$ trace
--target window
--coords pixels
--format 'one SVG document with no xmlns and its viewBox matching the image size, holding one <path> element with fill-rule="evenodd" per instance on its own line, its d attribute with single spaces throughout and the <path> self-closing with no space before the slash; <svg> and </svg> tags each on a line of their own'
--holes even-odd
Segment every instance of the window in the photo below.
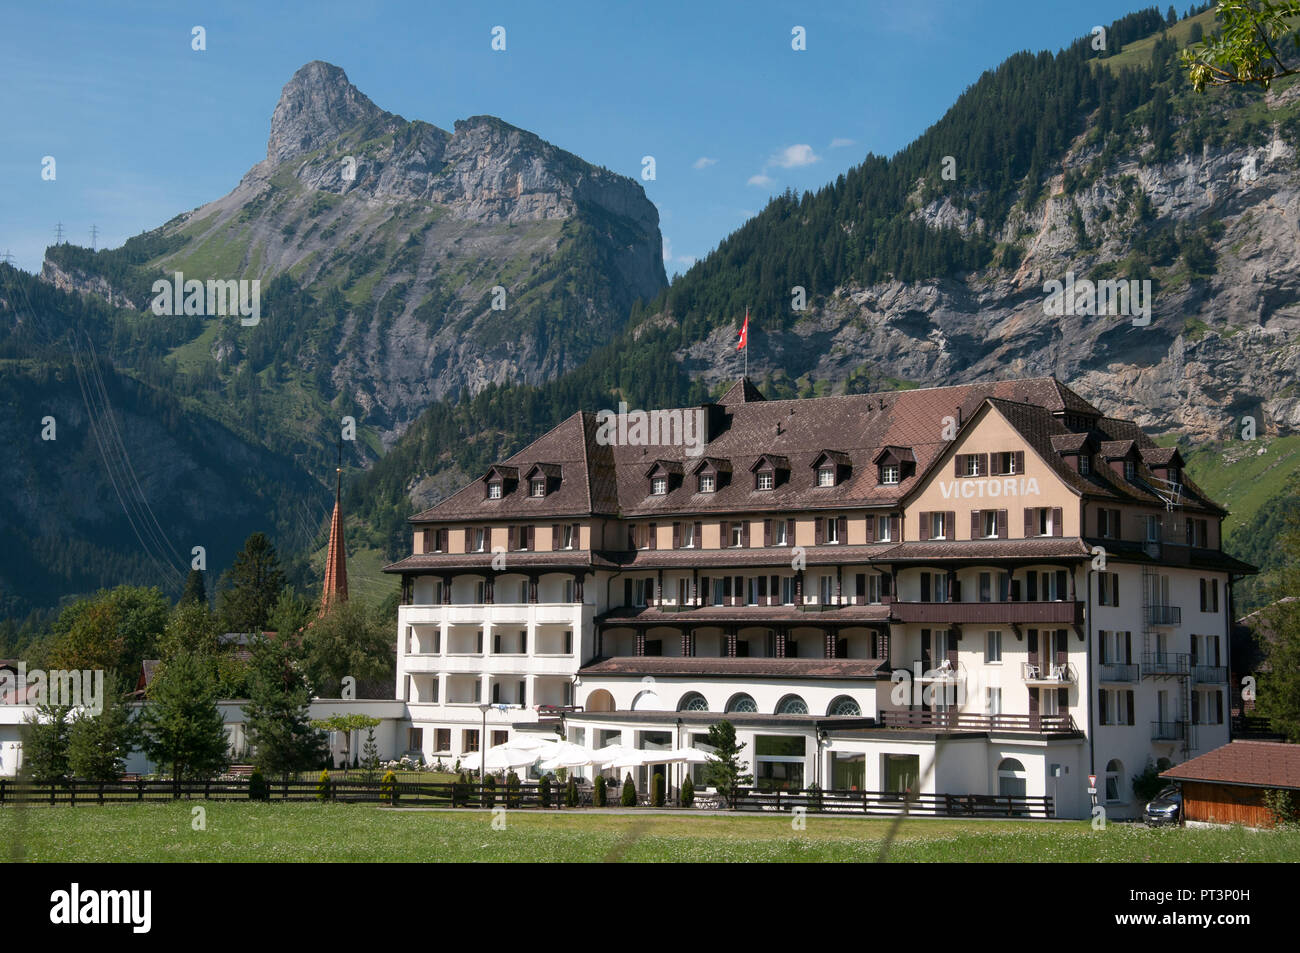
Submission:
<svg viewBox="0 0 1300 953">
<path fill-rule="evenodd" d="M 824 541 L 828 544 L 837 544 L 841 542 L 839 535 L 839 527 L 838 520 L 834 517 L 825 517 Z"/>
<path fill-rule="evenodd" d="M 883 464 L 880 469 L 881 477 L 881 483 L 887 485 L 899 484 L 899 466 L 896 464 Z"/>
<path fill-rule="evenodd" d="M 708 711 L 708 706 L 707 701 L 704 696 L 697 692 L 690 692 L 683 696 L 677 707 L 677 711 Z"/>
<path fill-rule="evenodd" d="M 882 576 L 879 574 L 872 574 L 867 576 L 867 601 L 871 604 L 878 604 L 881 602 L 882 590 Z"/>
<path fill-rule="evenodd" d="M 652 483 L 652 495 L 665 495 L 668 491 L 668 482 L 667 478 L 662 476 L 653 478 Z"/>
<path fill-rule="evenodd" d="M 1090 456 L 1086 454 L 1082 454 L 1079 458 L 1079 468 L 1078 472 L 1083 476 L 1087 476 L 1090 475 L 1091 469 L 1091 460 Z"/>
<path fill-rule="evenodd" d="M 882 542 L 887 542 L 892 541 L 892 519 L 888 516 L 880 516 L 875 518 L 877 519 L 877 525 L 876 540 Z"/>
<path fill-rule="evenodd" d="M 1118 538 L 1120 534 L 1120 511 L 1116 509 L 1103 508 L 1098 510 L 1098 534 L 1104 538 Z"/>
<path fill-rule="evenodd" d="M 488 499 L 500 499 L 502 496 L 502 486 L 500 482 L 491 482 L 488 486 Z"/>
<path fill-rule="evenodd" d="M 834 577 L 830 575 L 824 575 L 820 577 L 819 600 L 822 605 L 829 605 L 833 603 L 834 599 Z"/>
<path fill-rule="evenodd" d="M 807 704 L 803 698 L 797 695 L 790 695 L 785 697 L 779 702 L 775 713 L 779 715 L 804 715 L 808 714 L 808 708 Z"/>
<path fill-rule="evenodd" d="M 479 748 L 479 731 L 476 729 L 464 729 L 462 732 L 462 753 L 478 752 Z"/>
<path fill-rule="evenodd" d="M 835 471 L 833 466 L 823 466 L 818 468 L 817 475 L 817 485 L 820 487 L 829 487 L 835 485 Z"/>
<path fill-rule="evenodd" d="M 997 473 L 1003 475 L 1012 475 L 1018 473 L 1017 464 L 1017 454 L 1014 452 L 1002 452 L 994 455 L 994 462 L 997 468 Z"/>
<path fill-rule="evenodd" d="M 986 643 L 985 664 L 1001 663 L 1002 659 L 1001 651 L 1002 635 L 1001 631 L 997 630 L 991 630 L 986 632 Z"/>
<path fill-rule="evenodd" d="M 980 456 L 977 454 L 967 454 L 965 457 L 964 474 L 968 477 L 975 477 L 980 475 Z"/>
<path fill-rule="evenodd" d="M 998 523 L 997 519 L 998 513 L 996 510 L 984 510 L 980 512 L 980 526 L 983 538 L 996 538 L 998 535 Z"/>
<path fill-rule="evenodd" d="M 716 479 L 714 475 L 710 474 L 701 474 L 699 477 L 699 492 L 706 493 L 710 493 L 715 492 L 716 486 Z"/>
<path fill-rule="evenodd" d="M 1145 517 L 1146 533 L 1146 540 L 1148 543 L 1159 542 L 1161 538 L 1161 521 L 1159 516 L 1153 515 L 1149 515 Z"/>
<path fill-rule="evenodd" d="M 696 547 L 694 522 L 686 522 L 682 524 L 681 535 L 681 544 L 683 548 L 692 548 Z"/>
<path fill-rule="evenodd" d="M 1188 519 L 1187 524 L 1187 542 L 1189 546 L 1205 549 L 1208 545 L 1208 521 L 1203 519 Z"/>
<path fill-rule="evenodd" d="M 576 601 L 575 594 L 575 583 L 573 579 L 565 579 L 562 584 L 562 603 L 571 604 Z"/>
<path fill-rule="evenodd" d="M 731 713 L 756 713 L 758 710 L 755 700 L 748 694 L 741 693 L 732 697 L 728 702 L 726 708 L 726 712 Z"/>
<path fill-rule="evenodd" d="M 450 752 L 451 748 L 451 729 L 447 728 L 437 728 L 435 731 L 435 741 L 434 752 Z"/>
<path fill-rule="evenodd" d="M 988 687 L 986 690 L 986 712 L 990 715 L 998 715 L 1002 714 L 1002 689 L 999 687 Z"/>
<path fill-rule="evenodd" d="M 1101 572 L 1098 576 L 1098 603 L 1102 606 L 1119 606 L 1119 593 L 1118 588 L 1119 578 L 1117 573 Z"/>
<path fill-rule="evenodd" d="M 1046 507 L 1041 507 L 1035 509 L 1035 522 L 1038 536 L 1048 536 L 1052 535 L 1051 515 L 1051 509 Z"/>
<path fill-rule="evenodd" d="M 1131 460 L 1124 460 L 1123 467 L 1124 478 L 1131 482 L 1135 480 L 1136 472 L 1136 468 L 1135 463 Z"/>
<path fill-rule="evenodd" d="M 483 581 L 478 581 L 475 585 L 475 597 L 474 604 L 485 604 L 486 600 L 486 583 Z"/>
<path fill-rule="evenodd" d="M 781 603 L 784 605 L 791 605 L 795 604 L 795 581 L 793 577 L 786 576 L 781 578 Z"/>
<path fill-rule="evenodd" d="M 831 702 L 827 712 L 829 716 L 861 716 L 861 707 L 852 697 L 845 695 L 835 697 Z"/>
<path fill-rule="evenodd" d="M 578 528 L 576 524 L 565 524 L 562 530 L 562 549 L 574 549 L 576 539 L 578 535 L 577 530 Z"/>
<path fill-rule="evenodd" d="M 530 481 L 530 495 L 535 498 L 544 497 L 546 493 L 546 482 L 545 478 L 535 478 Z"/>
<path fill-rule="evenodd" d="M 1109 802 L 1121 800 L 1121 793 L 1123 789 L 1123 764 L 1117 759 L 1113 759 L 1107 763 L 1105 774 L 1105 800 Z"/>
<path fill-rule="evenodd" d="M 946 512 L 933 512 L 929 514 L 931 522 L 931 526 L 930 539 L 944 539 L 948 538 L 948 533 L 947 516 Z"/>
<path fill-rule="evenodd" d="M 770 471 L 760 471 L 757 475 L 757 490 L 770 490 L 774 488 L 774 473 Z"/>
<path fill-rule="evenodd" d="M 1200 612 L 1219 612 L 1219 581 L 1215 579 L 1200 578 Z"/>
<path fill-rule="evenodd" d="M 787 532 L 788 526 L 786 520 L 782 519 L 775 520 L 773 528 L 773 544 L 777 546 L 785 546 L 789 544 Z"/>
<path fill-rule="evenodd" d="M 986 603 L 992 601 L 992 574 L 988 572 L 982 572 L 978 574 L 979 602 Z"/>
<path fill-rule="evenodd" d="M 743 527 L 740 522 L 730 523 L 729 536 L 729 545 L 732 547 L 741 547 L 743 544 Z"/>
<path fill-rule="evenodd" d="M 1027 781 L 1026 774 L 1022 763 L 1016 759 L 1006 758 L 1001 761 L 998 766 L 998 795 L 1003 796 L 1024 796 L 1027 790 L 1026 785 Z"/>
</svg>

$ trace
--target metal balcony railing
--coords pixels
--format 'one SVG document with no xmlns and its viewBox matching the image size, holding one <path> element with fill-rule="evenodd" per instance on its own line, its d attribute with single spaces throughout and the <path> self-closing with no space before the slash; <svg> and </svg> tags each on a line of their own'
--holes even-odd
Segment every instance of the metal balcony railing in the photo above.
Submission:
<svg viewBox="0 0 1300 953">
<path fill-rule="evenodd" d="M 1185 676 L 1189 674 L 1189 656 L 1184 653 L 1152 653 L 1143 655 L 1141 665 L 1141 674 L 1143 678 L 1155 676 Z"/>
<path fill-rule="evenodd" d="M 1136 682 L 1139 678 L 1139 666 L 1135 664 L 1121 663 L 1104 663 L 1099 666 L 1099 677 L 1102 682 Z"/>
<path fill-rule="evenodd" d="M 1165 626 L 1181 625 L 1181 607 L 1169 605 L 1149 605 L 1148 610 L 1148 621 L 1150 625 Z"/>
<path fill-rule="evenodd" d="M 1182 740 L 1186 730 L 1186 724 L 1181 721 L 1151 721 L 1152 731 L 1152 740 Z"/>
</svg>

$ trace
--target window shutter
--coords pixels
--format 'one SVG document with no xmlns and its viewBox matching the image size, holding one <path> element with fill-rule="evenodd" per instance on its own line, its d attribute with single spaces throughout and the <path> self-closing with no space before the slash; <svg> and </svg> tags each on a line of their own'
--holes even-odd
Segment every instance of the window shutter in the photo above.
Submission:
<svg viewBox="0 0 1300 953">
<path fill-rule="evenodd" d="M 1023 451 L 1015 451 L 1015 467 L 1017 475 L 1024 473 L 1025 459 L 1025 455 Z"/>
<path fill-rule="evenodd" d="M 970 537 L 972 540 L 980 538 L 981 533 L 981 510 L 972 510 L 970 513 Z"/>
<path fill-rule="evenodd" d="M 841 516 L 836 518 L 837 522 L 838 541 L 842 544 L 847 544 L 847 517 Z"/>
<path fill-rule="evenodd" d="M 1065 630 L 1058 630 L 1057 634 L 1056 653 L 1056 664 L 1063 667 L 1067 661 L 1067 653 L 1066 644 L 1067 634 Z"/>
<path fill-rule="evenodd" d="M 921 602 L 929 602 L 931 594 L 931 577 L 929 572 L 923 572 L 920 579 L 921 585 Z"/>
<path fill-rule="evenodd" d="M 980 455 L 979 471 L 981 476 L 989 475 L 990 455 L 986 453 Z"/>
<path fill-rule="evenodd" d="M 869 514 L 866 518 L 866 543 L 874 543 L 876 538 L 876 523 L 877 517 Z"/>
<path fill-rule="evenodd" d="M 558 550 L 561 548 L 562 538 L 562 527 L 558 524 L 554 524 L 552 527 L 552 550 Z"/>
<path fill-rule="evenodd" d="M 1057 537 L 1063 536 L 1063 512 L 1062 508 L 1056 507 L 1052 511 L 1053 535 Z"/>
<path fill-rule="evenodd" d="M 1199 640 L 1197 636 L 1193 635 L 1190 640 L 1190 664 L 1194 667 L 1198 665 L 1198 646 Z"/>
<path fill-rule="evenodd" d="M 1035 509 L 1027 507 L 1024 510 L 1024 538 L 1030 538 L 1035 535 L 1035 528 L 1034 523 Z"/>
<path fill-rule="evenodd" d="M 1104 537 L 1104 518 L 1107 510 L 1099 508 L 1096 512 L 1096 535 L 1099 537 Z"/>
<path fill-rule="evenodd" d="M 432 551 L 432 541 L 433 531 L 429 529 L 422 530 L 422 547 L 424 552 L 428 553 Z M 1204 608 L 1204 601 L 1202 597 L 1202 608 Z"/>
<path fill-rule="evenodd" d="M 820 545 L 824 543 L 824 526 L 822 518 L 817 518 L 814 520 L 815 534 L 815 545 Z"/>
<path fill-rule="evenodd" d="M 1216 724 L 1223 724 L 1223 695 L 1221 691 L 1215 691 L 1216 713 Z"/>
<path fill-rule="evenodd" d="M 1117 608 L 1120 604 L 1119 593 L 1119 577 L 1117 573 L 1111 573 L 1112 581 L 1112 593 L 1111 591 L 1113 605 Z"/>
<path fill-rule="evenodd" d="M 1029 688 L 1029 713 L 1031 717 L 1039 715 L 1039 690 L 1036 688 Z"/>
<path fill-rule="evenodd" d="M 681 546 L 681 523 L 676 521 L 672 525 L 672 546 L 675 550 Z"/>
<path fill-rule="evenodd" d="M 751 525 L 749 520 L 744 520 L 741 525 L 742 527 L 742 534 L 741 538 L 743 547 L 747 548 L 751 545 L 750 535 Z"/>
<path fill-rule="evenodd" d="M 1103 726 L 1108 724 L 1107 720 L 1106 689 L 1098 689 L 1098 723 Z"/>
<path fill-rule="evenodd" d="M 693 543 L 696 548 L 702 548 L 702 522 L 698 521 L 694 523 L 694 538 Z"/>
<path fill-rule="evenodd" d="M 1124 640 L 1124 645 L 1125 665 L 1132 665 L 1132 647 L 1131 632 L 1127 631 L 1123 632 Z"/>
<path fill-rule="evenodd" d="M 507 526 L 507 550 L 514 550 L 517 548 L 516 541 L 516 526 Z"/>
<path fill-rule="evenodd" d="M 535 550 L 535 526 L 530 524 L 527 528 L 527 546 L 530 551 Z"/>
<path fill-rule="evenodd" d="M 947 511 L 945 519 L 945 534 L 947 539 L 952 540 L 956 540 L 955 517 L 955 511 Z"/>
<path fill-rule="evenodd" d="M 795 521 L 792 517 L 786 520 L 787 530 L 787 544 L 791 546 L 795 546 Z"/>
<path fill-rule="evenodd" d="M 996 523 L 997 536 L 1001 539 L 1007 539 L 1009 535 L 1008 528 L 1008 511 L 1004 509 L 997 510 Z"/>
<path fill-rule="evenodd" d="M 633 581 L 630 579 L 625 579 L 624 596 L 624 606 L 631 606 L 633 602 Z"/>
<path fill-rule="evenodd" d="M 1216 636 L 1213 640 L 1213 665 L 1217 667 L 1221 665 L 1220 648 L 1220 639 Z"/>
<path fill-rule="evenodd" d="M 1000 466 L 1001 454 L 996 453 L 991 455 L 990 462 L 990 467 L 989 474 L 994 476 L 1001 475 Z"/>
<path fill-rule="evenodd" d="M 1200 703 L 1200 693 L 1196 691 L 1191 691 L 1191 716 L 1192 724 L 1201 724 Z"/>
<path fill-rule="evenodd" d="M 921 633 L 921 645 L 923 668 L 927 670 L 932 667 L 931 660 L 931 630 L 922 628 Z"/>
<path fill-rule="evenodd" d="M 657 524 L 651 523 L 648 528 L 648 548 L 652 550 L 657 549 Z"/>
<path fill-rule="evenodd" d="M 1127 700 L 1127 725 L 1132 726 L 1135 724 L 1134 693 L 1131 689 L 1125 693 Z"/>
<path fill-rule="evenodd" d="M 1065 709 L 1068 708 L 1068 688 L 1060 688 L 1057 690 L 1058 700 L 1058 709 L 1063 715 Z"/>
<path fill-rule="evenodd" d="M 712 605 L 712 586 L 710 577 L 701 577 L 700 582 L 701 589 L 700 594 L 700 601 L 702 605 L 707 606 Z"/>
<path fill-rule="evenodd" d="M 1035 628 L 1028 630 L 1028 658 L 1030 666 L 1037 666 L 1039 662 L 1038 641 L 1038 632 Z"/>
<path fill-rule="evenodd" d="M 902 520 L 901 516 L 890 516 L 891 537 L 893 541 L 897 542 L 901 541 L 902 531 Z"/>
<path fill-rule="evenodd" d="M 920 512 L 920 526 L 919 539 L 923 541 L 930 539 L 930 514 L 927 512 Z"/>
<path fill-rule="evenodd" d="M 730 521 L 721 521 L 721 546 L 724 548 L 730 546 L 730 529 L 731 525 Z"/>
<path fill-rule="evenodd" d="M 763 545 L 767 547 L 772 545 L 772 520 L 769 518 L 764 520 L 764 541 Z"/>
<path fill-rule="evenodd" d="M 954 476 L 961 477 L 964 475 L 965 454 L 956 454 L 954 457 Z"/>
</svg>

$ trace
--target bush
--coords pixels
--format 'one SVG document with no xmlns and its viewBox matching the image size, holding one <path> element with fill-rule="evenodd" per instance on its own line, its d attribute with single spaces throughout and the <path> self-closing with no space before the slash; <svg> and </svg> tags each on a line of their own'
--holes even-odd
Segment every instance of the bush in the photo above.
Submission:
<svg viewBox="0 0 1300 953">
<path fill-rule="evenodd" d="M 539 783 L 539 793 L 542 807 L 546 808 L 551 806 L 551 784 L 549 775 L 542 777 Z"/>
<path fill-rule="evenodd" d="M 595 807 L 605 807 L 607 802 L 606 780 L 604 776 L 598 774 L 595 778 L 593 784 L 593 803 Z"/>
<path fill-rule="evenodd" d="M 1263 802 L 1272 815 L 1275 826 L 1288 827 L 1300 824 L 1300 806 L 1291 792 L 1283 789 L 1267 789 L 1263 794 Z"/>
<path fill-rule="evenodd" d="M 1139 799 L 1144 803 L 1152 799 L 1169 783 L 1159 776 L 1159 770 L 1149 759 L 1143 771 L 1132 779 L 1133 790 Z"/>
<path fill-rule="evenodd" d="M 506 806 L 512 808 L 518 808 L 521 804 L 521 783 L 519 777 L 515 772 L 511 771 L 507 776 L 506 781 Z"/>
<path fill-rule="evenodd" d="M 566 784 L 565 795 L 565 805 L 568 807 L 574 807 L 578 806 L 579 800 L 576 782 L 573 777 L 570 776 Z"/>
<path fill-rule="evenodd" d="M 489 775 L 484 780 L 482 785 L 481 804 L 483 808 L 491 808 L 495 803 L 496 795 L 495 791 L 496 785 L 495 778 Z"/>
<path fill-rule="evenodd" d="M 467 776 L 463 771 L 458 776 L 457 781 L 453 782 L 452 789 L 452 807 L 468 806 L 470 788 Z"/>
<path fill-rule="evenodd" d="M 663 773 L 657 773 L 653 775 L 652 784 L 652 806 L 656 807 L 660 807 L 664 806 L 665 800 L 665 779 Z"/>
<path fill-rule="evenodd" d="M 680 802 L 682 807 L 693 807 L 694 795 L 693 781 L 688 773 L 684 780 L 680 790 Z"/>
<path fill-rule="evenodd" d="M 823 811 L 823 800 L 821 787 L 818 784 L 814 783 L 807 788 L 807 811 L 816 813 Z"/>
<path fill-rule="evenodd" d="M 637 800 L 635 785 L 629 773 L 627 774 L 622 788 L 621 801 L 622 806 L 627 807 L 632 807 L 636 806 Z"/>
<path fill-rule="evenodd" d="M 249 798 L 252 800 L 265 801 L 269 800 L 269 787 L 261 771 L 255 769 L 249 777 Z"/>
<path fill-rule="evenodd" d="M 392 770 L 388 770 L 383 776 L 380 782 L 380 789 L 381 799 L 391 804 L 395 804 L 398 798 L 397 786 L 397 779 L 395 774 Z"/>
<path fill-rule="evenodd" d="M 331 782 L 329 774 L 327 770 L 322 770 L 318 780 L 316 791 L 316 796 L 318 800 L 325 801 L 329 800 L 331 796 Z"/>
</svg>

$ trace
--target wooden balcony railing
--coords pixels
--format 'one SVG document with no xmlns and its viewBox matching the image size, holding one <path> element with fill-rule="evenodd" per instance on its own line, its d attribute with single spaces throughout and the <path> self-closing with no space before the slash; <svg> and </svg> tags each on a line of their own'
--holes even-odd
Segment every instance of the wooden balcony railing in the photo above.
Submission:
<svg viewBox="0 0 1300 953">
<path fill-rule="evenodd" d="M 891 614 L 894 620 L 901 622 L 944 624 L 1009 624 L 1013 623 L 1074 625 L 1083 623 L 1083 603 L 1079 601 L 1043 602 L 894 602 L 891 606 Z"/>
<path fill-rule="evenodd" d="M 1000 714 L 958 713 L 950 711 L 898 710 L 887 710 L 880 713 L 882 722 L 886 727 L 984 731 L 1008 731 L 1052 734 L 1071 733 L 1078 730 L 1070 714 Z"/>
</svg>

